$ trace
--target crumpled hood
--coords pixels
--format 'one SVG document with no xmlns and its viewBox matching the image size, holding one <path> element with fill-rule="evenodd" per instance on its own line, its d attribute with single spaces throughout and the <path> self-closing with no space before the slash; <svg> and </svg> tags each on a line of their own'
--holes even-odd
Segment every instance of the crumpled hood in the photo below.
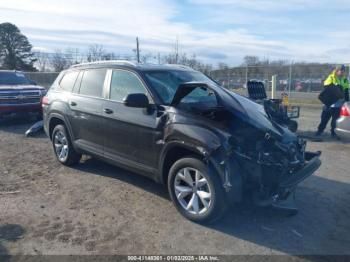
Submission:
<svg viewBox="0 0 350 262">
<path fill-rule="evenodd" d="M 269 118 L 265 111 L 264 107 L 262 105 L 258 104 L 243 96 L 237 94 L 231 91 L 223 90 L 225 94 L 220 95 L 221 102 L 230 112 L 239 118 L 243 121 L 255 127 L 264 132 L 268 133 L 273 137 L 281 141 L 287 142 L 292 141 L 297 139 L 297 136 L 289 130 L 289 129 L 278 124 Z"/>
<path fill-rule="evenodd" d="M 285 133 L 285 129 L 279 125 L 271 121 L 265 111 L 263 106 L 252 101 L 244 97 L 230 91 L 228 93 L 232 100 L 234 99 L 236 103 L 232 103 L 232 102 L 225 99 L 222 101 L 227 109 L 242 120 L 249 123 L 257 128 L 262 129 L 267 132 L 272 132 L 276 134 L 281 136 Z"/>
<path fill-rule="evenodd" d="M 196 88 L 201 88 L 205 87 L 210 89 L 215 92 L 219 103 L 222 106 L 235 116 L 239 118 L 243 121 L 260 130 L 272 136 L 279 140 L 284 141 L 289 141 L 297 139 L 296 135 L 287 129 L 279 125 L 271 120 L 266 113 L 264 107 L 252 101 L 247 98 L 225 89 L 217 85 L 210 83 L 206 83 L 190 82 L 179 85 L 179 86 L 172 102 L 171 105 L 175 106 L 180 103 L 181 99 L 190 93 Z"/>
</svg>

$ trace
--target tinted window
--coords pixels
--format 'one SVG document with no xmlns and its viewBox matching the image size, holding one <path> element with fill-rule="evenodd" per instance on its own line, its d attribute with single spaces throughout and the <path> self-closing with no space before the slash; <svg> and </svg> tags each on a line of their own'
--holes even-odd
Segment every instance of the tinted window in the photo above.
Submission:
<svg viewBox="0 0 350 262">
<path fill-rule="evenodd" d="M 104 82 L 105 78 L 106 69 L 93 69 L 89 70 L 86 70 L 83 75 L 82 81 L 80 87 L 80 94 L 96 97 L 102 97 L 103 89 Z"/>
<path fill-rule="evenodd" d="M 21 85 L 30 84 L 30 81 L 26 78 L 24 74 L 20 72 L 0 72 L 0 85 Z"/>
<path fill-rule="evenodd" d="M 137 76 L 133 73 L 126 71 L 119 70 L 117 71 L 113 71 L 111 83 L 110 99 L 113 100 L 118 101 L 122 101 L 128 94 L 135 93 L 143 93 L 147 95 L 147 93 L 144 87 Z"/>
<path fill-rule="evenodd" d="M 72 91 L 72 89 L 76 81 L 77 77 L 79 73 L 78 71 L 73 71 L 71 72 L 67 72 L 63 77 L 61 80 L 59 85 L 61 89 L 68 91 Z"/>
</svg>

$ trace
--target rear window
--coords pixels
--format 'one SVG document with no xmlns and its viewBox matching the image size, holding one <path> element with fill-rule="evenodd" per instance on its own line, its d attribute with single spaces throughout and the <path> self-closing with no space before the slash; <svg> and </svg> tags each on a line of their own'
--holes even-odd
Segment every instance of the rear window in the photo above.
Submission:
<svg viewBox="0 0 350 262">
<path fill-rule="evenodd" d="M 91 96 L 96 97 L 102 97 L 104 81 L 105 79 L 106 69 L 90 69 L 92 70 L 87 70 L 84 72 L 80 87 L 80 89 L 79 93 L 83 95 Z"/>
<path fill-rule="evenodd" d="M 63 77 L 61 80 L 59 85 L 61 89 L 71 92 L 78 76 L 79 72 L 77 71 L 73 71 L 71 72 L 67 72 Z"/>
</svg>

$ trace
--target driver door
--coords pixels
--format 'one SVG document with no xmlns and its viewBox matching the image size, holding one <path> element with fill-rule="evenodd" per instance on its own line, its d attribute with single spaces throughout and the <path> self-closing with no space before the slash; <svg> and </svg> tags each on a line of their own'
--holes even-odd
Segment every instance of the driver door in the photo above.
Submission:
<svg viewBox="0 0 350 262">
<path fill-rule="evenodd" d="M 137 93 L 144 93 L 150 98 L 149 94 L 144 84 L 136 73 L 128 70 L 116 69 L 109 71 L 110 85 L 108 98 L 104 103 L 103 109 L 104 143 L 104 153 L 105 157 L 122 164 L 146 171 L 152 172 L 156 168 L 157 162 L 156 160 L 155 147 L 156 119 L 157 113 L 155 109 L 140 108 L 128 107 L 124 105 L 123 100 L 128 94 Z"/>
</svg>

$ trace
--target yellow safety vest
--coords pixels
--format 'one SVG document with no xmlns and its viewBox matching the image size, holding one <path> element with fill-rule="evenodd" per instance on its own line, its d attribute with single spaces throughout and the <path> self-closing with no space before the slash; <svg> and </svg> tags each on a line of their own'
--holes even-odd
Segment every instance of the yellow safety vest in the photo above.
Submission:
<svg viewBox="0 0 350 262">
<path fill-rule="evenodd" d="M 324 82 L 324 86 L 333 85 L 340 85 L 344 92 L 347 89 L 349 89 L 349 82 L 347 78 L 345 77 L 340 77 L 342 78 L 337 77 L 335 71 L 333 71 Z"/>
</svg>

